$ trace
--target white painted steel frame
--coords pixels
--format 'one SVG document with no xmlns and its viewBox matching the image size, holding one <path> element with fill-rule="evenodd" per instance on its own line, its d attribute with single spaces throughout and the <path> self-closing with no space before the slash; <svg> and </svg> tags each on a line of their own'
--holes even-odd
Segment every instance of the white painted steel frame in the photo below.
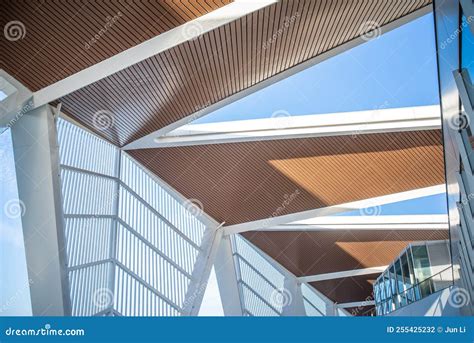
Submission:
<svg viewBox="0 0 474 343">
<path fill-rule="evenodd" d="M 474 264 L 474 244 L 473 217 L 472 206 L 474 202 L 472 195 L 474 191 L 474 151 L 471 144 L 470 137 L 472 135 L 471 128 L 474 122 L 474 108 L 473 104 L 474 94 L 474 88 L 468 70 L 463 69 L 453 71 L 454 78 L 465 113 L 460 113 L 460 117 L 466 115 L 469 117 L 464 122 L 461 118 L 460 123 L 465 123 L 470 124 L 459 128 L 455 135 L 455 139 L 463 166 L 463 170 L 456 174 L 462 201 L 458 203 L 460 222 L 458 227 L 459 231 L 459 253 L 461 257 L 461 274 L 464 276 L 463 281 L 471 296 L 474 296 Z M 464 1 L 460 1 L 464 11 L 471 11 L 471 15 L 474 8 L 472 3 Z M 472 22 L 469 27 L 472 31 Z"/>
<path fill-rule="evenodd" d="M 327 216 L 339 213 L 376 207 L 391 203 L 414 199 L 421 197 L 445 193 L 446 189 L 444 184 L 428 187 L 404 192 L 396 193 L 378 197 L 332 206 L 291 214 L 238 224 L 228 226 L 224 227 L 226 235 L 249 231 L 262 230 L 263 228 L 272 227 L 282 224 L 286 224 L 311 218 Z"/>
<path fill-rule="evenodd" d="M 466 133 L 464 129 L 460 132 L 457 124 L 462 122 L 459 117 L 463 107 L 468 117 L 472 119 L 472 105 L 470 106 L 468 101 L 470 84 L 465 84 L 462 73 L 460 69 L 462 45 L 461 38 L 464 30 L 469 29 L 460 22 L 461 14 L 461 8 L 468 18 L 473 15 L 472 0 L 463 0 L 459 1 L 434 1 L 434 8 L 435 30 L 437 50 L 438 75 L 440 94 L 440 102 L 443 120 L 443 141 L 445 161 L 448 211 L 450 224 L 450 234 L 453 269 L 459 268 L 461 279 L 454 281 L 458 287 L 472 288 L 469 284 L 469 270 L 464 257 L 465 243 L 462 237 L 462 225 L 460 221 L 463 214 L 459 210 L 459 199 L 464 187 L 471 187 L 473 183 L 469 176 L 465 177 L 467 183 L 462 186 L 459 181 L 460 164 L 462 160 L 467 173 L 472 172 L 472 163 L 466 159 L 464 148 L 466 141 Z M 463 313 L 473 315 L 474 309 L 466 311 Z M 469 28 L 474 32 L 471 19 Z M 469 222 L 472 218 L 465 217 Z M 464 206 L 465 211 L 470 206 Z"/>
<path fill-rule="evenodd" d="M 319 231 L 342 230 L 449 230 L 448 215 L 382 215 L 380 216 L 330 216 L 316 217 L 299 221 L 263 228 L 259 231 Z"/>
<path fill-rule="evenodd" d="M 152 140 L 140 141 L 133 142 L 124 147 L 124 150 L 185 146 L 209 144 L 217 144 L 269 140 L 348 135 L 354 136 L 361 134 L 427 130 L 439 129 L 441 125 L 440 109 L 438 105 L 383 109 L 338 113 L 321 114 L 272 118 L 244 120 L 199 124 L 188 124 Z"/>
<path fill-rule="evenodd" d="M 71 316 L 71 304 L 67 268 L 66 239 L 64 233 L 64 222 L 61 191 L 59 176 L 59 158 L 56 127 L 52 109 L 46 105 L 31 111 L 26 115 L 21 116 L 11 128 L 12 139 L 18 189 L 18 204 L 21 216 L 32 309 L 33 316 Z"/>
<path fill-rule="evenodd" d="M 65 165 L 61 166 L 64 171 L 85 175 L 113 183 L 117 196 L 113 197 L 111 207 L 113 212 L 99 213 L 69 213 L 63 216 L 67 219 L 99 219 L 110 220 L 111 224 L 108 253 L 108 257 L 98 260 L 74 265 L 68 269 L 73 272 L 104 266 L 108 269 L 108 289 L 112 292 L 114 301 L 121 297 L 115 288 L 117 284 L 117 278 L 122 274 L 133 278 L 142 288 L 160 299 L 178 314 L 185 315 L 197 315 L 205 288 L 214 259 L 222 232 L 216 222 L 203 212 L 197 214 L 198 219 L 206 227 L 202 241 L 199 245 L 177 228 L 175 224 L 154 208 L 139 194 L 127 184 L 127 179 L 121 180 L 121 162 L 124 158 L 121 151 L 117 149 L 112 153 L 116 154 L 114 171 L 100 171 L 90 170 L 75 166 Z M 117 233 L 119 229 L 131 237 L 158 256 L 189 280 L 189 286 L 183 300 L 183 305 L 179 306 L 176 302 L 158 289 L 156 289 L 143 278 L 125 264 L 121 262 L 116 252 L 117 246 Z M 141 206 L 158 218 L 183 241 L 197 251 L 197 258 L 193 266 L 191 274 L 175 261 L 155 246 L 137 230 L 133 229 L 119 213 L 121 193 L 128 192 Z M 146 170 L 142 166 L 127 155 L 127 161 L 134 164 L 159 187 L 181 205 L 187 204 L 188 200 L 183 197 Z M 123 314 L 113 304 L 107 308 L 103 309 L 93 315 L 112 315 Z M 116 270 L 122 270 L 117 277 Z M 143 290 L 141 295 L 146 296 Z M 90 313 L 79 312 L 85 315 Z M 74 132 L 69 134 L 74 136 Z"/>
<path fill-rule="evenodd" d="M 343 278 L 349 277 L 366 275 L 379 274 L 383 272 L 389 265 L 385 265 L 383 266 L 371 267 L 367 268 L 350 270 L 328 273 L 299 277 L 297 278 L 299 282 L 306 283 L 313 282 Z"/>
</svg>

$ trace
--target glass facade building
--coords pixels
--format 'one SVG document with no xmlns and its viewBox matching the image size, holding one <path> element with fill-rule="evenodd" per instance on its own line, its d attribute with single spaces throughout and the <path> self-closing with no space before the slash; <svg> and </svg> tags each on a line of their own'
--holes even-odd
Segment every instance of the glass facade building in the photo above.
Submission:
<svg viewBox="0 0 474 343">
<path fill-rule="evenodd" d="M 377 279 L 374 285 L 374 295 L 376 306 L 377 315 L 385 315 L 402 307 L 411 304 L 445 288 L 452 286 L 453 282 L 453 269 L 450 262 L 449 241 L 436 241 L 419 244 L 410 244 L 400 255 Z"/>
</svg>

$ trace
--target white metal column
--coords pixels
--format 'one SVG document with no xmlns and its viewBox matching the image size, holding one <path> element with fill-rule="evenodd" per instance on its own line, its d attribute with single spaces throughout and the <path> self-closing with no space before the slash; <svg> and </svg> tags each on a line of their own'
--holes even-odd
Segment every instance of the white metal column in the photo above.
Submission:
<svg viewBox="0 0 474 343">
<path fill-rule="evenodd" d="M 297 281 L 297 278 L 293 275 L 285 275 L 284 290 L 288 291 L 291 296 L 290 301 L 283 308 L 282 316 L 306 316 L 306 313 L 304 305 L 303 297 L 301 289 L 301 283 Z"/>
<path fill-rule="evenodd" d="M 199 253 L 193 270 L 192 277 L 184 302 L 182 313 L 183 315 L 198 316 L 202 301 L 207 285 L 212 267 L 214 263 L 223 233 L 221 226 L 208 226 L 205 231 Z"/>
<path fill-rule="evenodd" d="M 243 311 L 240 296 L 235 262 L 233 254 L 230 236 L 224 236 L 221 240 L 220 245 L 214 265 L 220 295 L 225 316 L 243 316 Z"/>
<path fill-rule="evenodd" d="M 11 129 L 13 144 L 19 198 L 24 209 L 22 220 L 26 257 L 29 277 L 32 308 L 33 315 L 37 316 L 48 315 L 59 316 L 71 314 L 71 308 L 67 270 L 67 259 L 64 232 L 64 223 L 59 171 L 59 158 L 55 123 L 50 105 L 44 105 L 23 115 Z"/>
</svg>

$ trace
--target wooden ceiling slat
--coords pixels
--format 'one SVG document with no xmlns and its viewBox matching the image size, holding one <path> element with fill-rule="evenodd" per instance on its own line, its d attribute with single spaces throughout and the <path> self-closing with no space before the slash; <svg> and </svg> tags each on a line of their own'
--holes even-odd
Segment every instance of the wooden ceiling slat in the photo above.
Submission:
<svg viewBox="0 0 474 343">
<path fill-rule="evenodd" d="M 268 218 L 280 207 L 286 196 L 298 190 L 300 194 L 280 215 L 308 210 L 436 185 L 444 183 L 443 151 L 440 130 L 387 133 L 265 141 L 154 149 L 133 150 L 128 152 L 145 166 L 188 198 L 198 199 L 204 204 L 206 212 L 220 222 L 225 221 L 227 225 Z"/>
<path fill-rule="evenodd" d="M 255 231 L 243 233 L 243 236 L 298 277 L 307 276 L 389 265 L 402 251 L 410 243 L 421 241 L 444 240 L 449 238 L 448 230 L 374 230 L 341 230 L 319 231 Z"/>
<path fill-rule="evenodd" d="M 153 37 L 231 2 L 231 0 L 204 0 L 192 1 L 193 5 L 189 6 L 189 1 L 155 1 L 147 0 L 135 1 L 131 0 L 119 1 L 80 1 L 66 0 L 58 1 L 46 0 L 39 3 L 25 0 L 6 0 L 1 3 L 0 18 L 0 26 L 4 27 L 8 22 L 15 20 L 22 22 L 27 30 L 24 38 L 13 42 L 9 41 L 2 36 L 0 41 L 1 67 L 32 90 L 36 91 L 101 61 Z M 87 50 L 85 46 L 105 25 L 108 19 L 120 13 L 120 16 L 98 40 Z"/>
</svg>

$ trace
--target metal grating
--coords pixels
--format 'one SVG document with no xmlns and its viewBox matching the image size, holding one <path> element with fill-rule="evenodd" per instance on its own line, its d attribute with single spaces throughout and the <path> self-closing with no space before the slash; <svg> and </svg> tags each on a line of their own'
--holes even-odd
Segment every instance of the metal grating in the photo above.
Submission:
<svg viewBox="0 0 474 343">
<path fill-rule="evenodd" d="M 58 125 L 65 225 L 73 315 L 132 315 L 136 316 L 167 315 L 182 315 L 188 289 L 191 281 L 206 226 L 188 211 L 186 207 L 172 196 L 134 161 L 110 144 L 64 120 L 59 120 Z M 160 212 L 165 205 L 166 211 Z"/>
<path fill-rule="evenodd" d="M 278 290 L 284 289 L 284 284 L 285 276 L 280 272 L 267 261 L 245 240 L 239 234 L 232 236 L 232 243 L 233 255 L 235 260 L 237 276 L 239 286 L 242 308 L 245 315 L 254 316 L 281 316 L 283 310 L 281 302 L 275 301 Z"/>
</svg>

